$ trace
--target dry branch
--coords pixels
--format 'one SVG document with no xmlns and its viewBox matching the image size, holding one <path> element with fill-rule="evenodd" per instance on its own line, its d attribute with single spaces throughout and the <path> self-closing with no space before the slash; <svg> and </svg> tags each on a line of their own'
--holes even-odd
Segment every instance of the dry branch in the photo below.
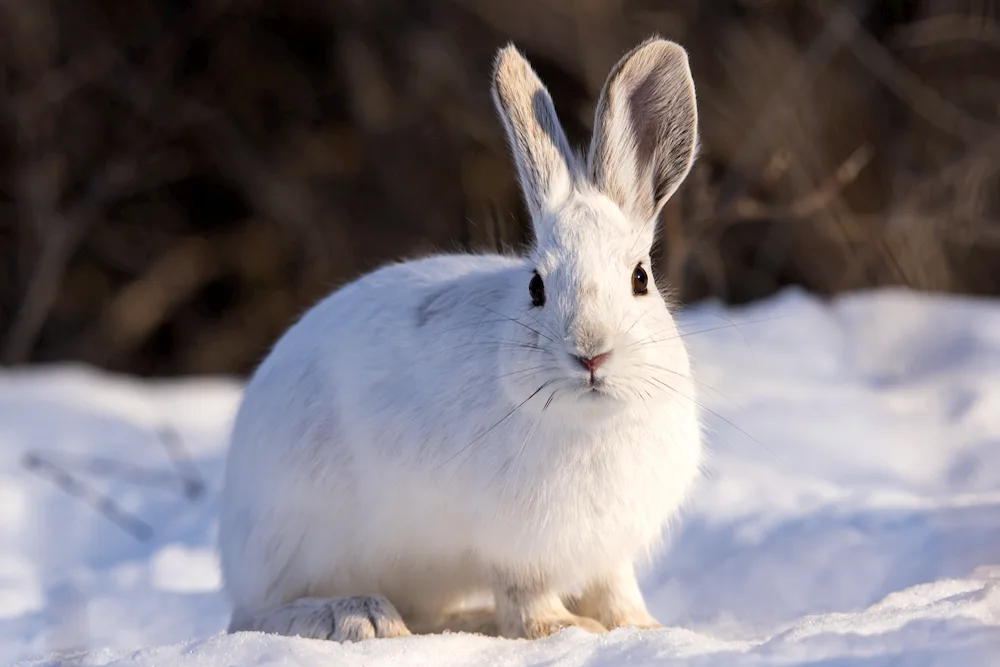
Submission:
<svg viewBox="0 0 1000 667">
<path fill-rule="evenodd" d="M 127 3 L 0 0 L 0 283 L 0 363 L 78 359 L 133 373 L 247 372 L 295 317 L 324 293 L 379 263 L 433 250 L 517 248 L 531 236 L 487 85 L 495 49 L 510 39 L 526 51 L 548 84 L 572 141 L 583 142 L 592 128 L 593 103 L 608 66 L 653 31 L 685 44 L 694 70 L 702 119 L 700 159 L 690 179 L 666 208 L 654 266 L 682 302 L 709 296 L 744 302 L 793 283 L 824 293 L 888 284 L 1000 294 L 1000 171 L 998 7 L 994 3 L 924 0 L 908 3 L 724 3 L 708 12 L 697 0 L 664 3 L 539 0 L 300 1 L 292 3 L 138 0 Z"/>
</svg>

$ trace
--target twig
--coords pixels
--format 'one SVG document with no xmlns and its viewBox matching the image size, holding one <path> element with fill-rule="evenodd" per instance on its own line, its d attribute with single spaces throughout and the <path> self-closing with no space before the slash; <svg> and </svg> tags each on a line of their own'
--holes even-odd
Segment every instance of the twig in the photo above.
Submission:
<svg viewBox="0 0 1000 667">
<path fill-rule="evenodd" d="M 90 353 L 97 363 L 106 363 L 131 351 L 148 338 L 151 333 L 171 315 L 176 307 L 187 300 L 207 283 L 218 275 L 221 268 L 209 241 L 195 236 L 179 238 L 167 248 L 165 252 L 154 260 L 142 276 L 124 286 L 109 302 L 86 336 L 89 341 L 102 340 L 102 345 Z"/>
<path fill-rule="evenodd" d="M 913 22 L 899 29 L 891 40 L 893 44 L 906 48 L 917 48 L 937 46 L 944 42 L 957 42 L 966 41 L 990 45 L 1000 48 L 1000 24 L 985 17 L 976 17 L 958 14 L 931 17 Z"/>
<path fill-rule="evenodd" d="M 114 199 L 123 196 L 138 184 L 141 176 L 148 176 L 154 166 L 165 173 L 171 171 L 162 167 L 172 164 L 159 155 L 150 157 L 121 159 L 108 163 L 102 172 L 90 180 L 85 191 L 69 210 L 61 210 L 56 203 L 58 198 L 53 182 L 38 183 L 47 177 L 32 170 L 25 188 L 31 191 L 25 213 L 43 241 L 42 250 L 33 270 L 26 291 L 5 342 L 0 360 L 8 365 L 26 361 L 57 298 L 69 261 L 87 232 L 105 205 Z"/>
<path fill-rule="evenodd" d="M 166 450 L 183 482 L 185 495 L 190 500 L 194 500 L 200 497 L 205 491 L 206 485 L 198 469 L 193 462 L 183 443 L 181 436 L 171 425 L 161 426 L 157 431 L 160 441 Z"/>
<path fill-rule="evenodd" d="M 811 217 L 822 211 L 842 192 L 844 188 L 855 180 L 874 155 L 873 149 L 866 144 L 859 147 L 848 156 L 825 182 L 812 191 L 786 205 L 771 205 L 745 197 L 737 200 L 724 210 L 713 215 L 713 223 L 725 225 L 744 220 L 799 220 Z"/>
<path fill-rule="evenodd" d="M 27 469 L 53 482 L 69 495 L 86 503 L 110 521 L 124 530 L 139 541 L 147 541 L 152 535 L 153 531 L 150 525 L 124 510 L 111 498 L 85 485 L 69 473 L 57 466 L 34 454 L 28 453 L 22 462 Z"/>
<path fill-rule="evenodd" d="M 206 487 L 204 480 L 187 451 L 178 432 L 170 425 L 157 428 L 155 432 L 158 441 L 164 448 L 173 465 L 174 470 L 159 469 L 95 455 L 72 455 L 67 452 L 47 450 L 32 450 L 28 456 L 31 461 L 41 461 L 50 466 L 98 477 L 114 479 L 136 486 L 157 488 L 182 494 L 187 500 L 195 501 L 204 494 Z M 178 489 L 178 478 L 181 484 Z"/>
<path fill-rule="evenodd" d="M 787 102 L 797 95 L 808 95 L 808 90 L 813 86 L 817 76 L 836 54 L 843 43 L 851 40 L 854 33 L 862 28 L 856 24 L 847 30 L 835 30 L 828 23 L 794 66 L 786 79 L 763 105 L 745 132 L 746 137 L 739 149 L 730 159 L 730 164 L 719 187 L 720 196 L 725 198 L 743 176 L 738 166 L 746 164 L 764 148 L 764 139 L 769 135 L 767 130 L 787 122 L 794 107 Z"/>
<path fill-rule="evenodd" d="M 160 489 L 168 491 L 178 492 L 177 475 L 173 470 L 157 469 L 95 455 L 73 455 L 67 452 L 34 449 L 29 455 L 77 474 L 83 474 L 99 478 L 114 479 L 135 486 Z"/>
<path fill-rule="evenodd" d="M 836 3 L 823 3 L 829 7 L 825 17 L 833 31 L 845 36 L 853 34 L 853 39 L 844 39 L 846 45 L 865 66 L 902 100 L 907 103 L 919 115 L 942 130 L 971 144 L 996 130 L 997 126 L 971 116 L 942 96 L 911 71 L 899 64 L 889 51 L 865 31 L 861 30 L 857 19 L 852 13 Z M 817 11 L 811 2 L 805 5 Z"/>
<path fill-rule="evenodd" d="M 336 236 L 329 245 L 316 225 L 322 219 L 320 203 L 310 190 L 272 167 L 264 161 L 243 134 L 223 113 L 179 92 L 155 90 L 123 60 L 116 78 L 105 82 L 108 91 L 130 106 L 138 113 L 153 120 L 161 120 L 161 115 L 170 118 L 175 127 L 187 129 L 196 135 L 205 149 L 205 154 L 217 168 L 227 175 L 256 209 L 273 221 L 293 225 L 305 237 L 304 248 L 310 256 L 310 264 L 321 265 L 330 261 L 347 267 L 354 263 L 348 235 L 335 227 L 327 231 Z M 337 256 L 331 259 L 327 254 L 331 244 L 337 250 Z M 155 109 L 151 104 L 152 100 L 159 101 Z"/>
</svg>

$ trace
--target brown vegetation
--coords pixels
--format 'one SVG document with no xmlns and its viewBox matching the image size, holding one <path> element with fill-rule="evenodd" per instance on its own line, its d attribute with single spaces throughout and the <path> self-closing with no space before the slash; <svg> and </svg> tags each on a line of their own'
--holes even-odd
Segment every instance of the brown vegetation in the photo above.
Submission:
<svg viewBox="0 0 1000 667">
<path fill-rule="evenodd" d="M 332 287 L 385 260 L 436 249 L 508 247 L 527 241 L 524 215 L 488 92 L 488 75 L 495 48 L 511 38 L 525 51 L 549 86 L 572 139 L 580 143 L 589 133 L 596 95 L 610 66 L 628 48 L 655 31 L 689 48 L 702 110 L 702 152 L 696 171 L 665 211 L 659 267 L 685 301 L 712 295 L 740 303 L 794 283 L 825 294 L 883 284 L 905 284 L 921 289 L 998 294 L 1000 284 L 1000 6 L 989 0 L 929 0 L 870 2 L 770 0 L 158 0 L 0 0 L 0 363 L 78 359 L 110 368 L 147 374 L 248 371 L 295 316 Z"/>
</svg>

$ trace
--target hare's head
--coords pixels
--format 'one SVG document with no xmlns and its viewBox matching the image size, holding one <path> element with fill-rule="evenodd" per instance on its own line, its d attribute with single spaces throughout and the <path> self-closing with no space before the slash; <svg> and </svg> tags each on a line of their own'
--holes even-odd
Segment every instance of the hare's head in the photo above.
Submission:
<svg viewBox="0 0 1000 667">
<path fill-rule="evenodd" d="M 497 57 L 492 93 L 506 131 L 535 236 L 523 282 L 518 321 L 527 325 L 513 329 L 523 347 L 502 354 L 502 371 L 515 395 L 523 396 L 535 391 L 546 398 L 545 405 L 635 401 L 663 392 L 662 381 L 673 373 L 688 376 L 688 360 L 670 313 L 651 272 L 650 255 L 659 211 L 688 174 L 697 150 L 697 116 L 694 87 L 685 50 L 674 43 L 654 37 L 625 55 L 611 71 L 597 105 L 593 138 L 585 156 L 572 151 L 559 122 L 550 95 L 525 58 L 510 44 Z M 532 374 L 517 372 L 529 364 L 542 370 Z"/>
</svg>

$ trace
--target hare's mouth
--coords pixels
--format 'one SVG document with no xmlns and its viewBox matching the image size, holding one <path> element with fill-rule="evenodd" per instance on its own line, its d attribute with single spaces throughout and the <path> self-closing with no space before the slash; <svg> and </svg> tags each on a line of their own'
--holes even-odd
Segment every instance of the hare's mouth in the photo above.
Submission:
<svg viewBox="0 0 1000 667">
<path fill-rule="evenodd" d="M 588 377 L 581 385 L 581 393 L 588 398 L 602 398 L 611 395 L 610 387 L 606 379 L 602 377 Z"/>
</svg>

